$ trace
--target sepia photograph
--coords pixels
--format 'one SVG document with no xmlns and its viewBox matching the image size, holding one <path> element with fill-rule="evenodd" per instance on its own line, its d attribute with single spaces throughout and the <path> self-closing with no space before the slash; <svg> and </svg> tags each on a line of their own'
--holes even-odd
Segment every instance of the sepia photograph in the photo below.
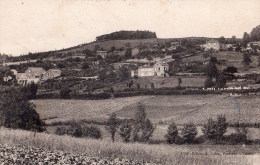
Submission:
<svg viewBox="0 0 260 165">
<path fill-rule="evenodd" d="M 148 165 L 260 165 L 260 0 L 0 0 L 0 165 Z"/>
</svg>

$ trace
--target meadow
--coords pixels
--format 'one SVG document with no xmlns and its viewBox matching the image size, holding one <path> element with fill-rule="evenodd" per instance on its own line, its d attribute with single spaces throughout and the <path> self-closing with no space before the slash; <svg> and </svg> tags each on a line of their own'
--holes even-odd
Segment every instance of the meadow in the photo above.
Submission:
<svg viewBox="0 0 260 165">
<path fill-rule="evenodd" d="M 40 116 L 46 123 L 47 124 L 54 122 L 62 122 L 74 120 L 80 120 L 84 119 L 91 120 L 96 120 L 103 121 L 107 119 L 111 114 L 112 113 L 118 111 L 124 107 L 135 103 L 151 97 L 152 96 L 140 96 L 138 97 L 120 98 L 101 100 L 69 100 L 53 99 L 39 100 L 35 100 L 31 101 L 36 105 L 36 110 L 40 115 Z"/>
<path fill-rule="evenodd" d="M 183 125 L 191 122 L 197 125 L 205 125 L 209 117 L 216 118 L 217 115 L 224 114 L 230 124 L 233 124 L 239 122 L 252 124 L 260 122 L 259 97 L 255 96 L 246 96 L 234 97 L 225 94 L 221 95 L 186 95 L 156 96 L 144 96 L 121 98 L 115 98 L 104 100 L 36 100 L 32 101 L 36 106 L 36 110 L 40 115 L 42 119 L 45 119 L 46 123 L 61 121 L 80 120 L 84 119 L 91 120 L 106 120 L 114 111 L 118 117 L 125 118 L 133 118 L 136 110 L 138 102 L 142 102 L 145 106 L 147 115 L 155 124 L 169 124 L 172 120 L 178 125 Z"/>
<path fill-rule="evenodd" d="M 66 154 L 68 152 L 73 155 L 82 154 L 99 159 L 106 158 L 115 159 L 122 159 L 135 160 L 140 162 L 147 161 L 158 164 L 176 164 L 183 165 L 192 164 L 209 165 L 213 164 L 244 165 L 258 163 L 260 159 L 259 153 L 260 149 L 259 145 L 241 146 L 243 145 L 234 145 L 231 147 L 227 145 L 170 145 L 163 144 L 157 145 L 152 145 L 137 143 L 124 143 L 116 142 L 114 143 L 102 140 L 85 139 L 81 138 L 75 138 L 68 136 L 59 136 L 51 134 L 41 133 L 37 133 L 19 130 L 11 130 L 3 128 L 0 128 L 0 135 L 1 143 L 7 145 L 9 149 L 5 153 L 4 155 L 8 155 L 12 146 L 17 146 L 22 147 L 27 146 L 39 148 L 49 151 L 54 155 L 58 152 Z"/>
<path fill-rule="evenodd" d="M 160 123 L 158 122 L 167 123 L 174 121 L 178 125 L 183 125 L 191 122 L 197 125 L 201 125 L 206 124 L 209 117 L 216 118 L 217 115 L 224 114 L 226 117 L 228 122 L 232 124 L 236 123 L 239 121 L 243 123 L 250 123 L 252 124 L 260 122 L 259 97 L 255 96 L 248 96 L 232 97 L 224 94 L 222 95 L 201 95 L 169 96 L 156 96 L 152 98 L 142 101 L 146 107 L 146 111 L 149 118 L 151 118 L 154 123 Z M 118 116 L 123 117 L 133 117 L 134 113 L 135 112 L 131 110 L 137 108 L 137 104 L 132 104 L 123 108 L 117 112 Z"/>
</svg>

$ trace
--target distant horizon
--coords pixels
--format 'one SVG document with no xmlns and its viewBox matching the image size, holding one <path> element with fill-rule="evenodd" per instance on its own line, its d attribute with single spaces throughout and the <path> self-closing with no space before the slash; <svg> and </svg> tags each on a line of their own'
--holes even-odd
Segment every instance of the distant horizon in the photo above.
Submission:
<svg viewBox="0 0 260 165">
<path fill-rule="evenodd" d="M 242 38 L 244 32 L 250 33 L 253 28 L 260 24 L 260 0 L 198 0 L 194 1 L 188 0 L 179 1 L 179 0 L 142 1 L 133 0 L 115 1 L 111 0 L 89 1 L 53 0 L 40 1 L 28 0 L 8 1 L 10 0 L 1 0 L 0 3 L 0 37 L 0 53 L 10 54 L 14 56 L 25 55 L 31 52 L 44 52 L 64 49 L 87 43 L 94 42 L 97 36 L 123 30 L 129 31 L 130 30 L 148 30 L 156 33 L 157 37 L 162 39 L 173 38 L 203 37 L 210 38 L 218 38 L 222 36 L 226 38 L 230 38 L 235 35 L 238 38 Z"/>
<path fill-rule="evenodd" d="M 89 44 L 94 43 L 92 42 L 96 42 L 96 38 L 94 41 L 86 42 L 81 43 L 77 44 L 71 46 L 58 49 L 50 50 L 41 51 L 31 52 L 26 53 L 17 55 L 8 54 L 4 52 L 0 52 L 3 56 L 3 54 L 7 55 L 18 56 L 28 55 L 28 53 L 41 53 L 46 52 L 57 51 L 61 50 L 66 49 L 80 45 Z M 166 38 L 162 38 L 157 36 L 157 38 L 146 38 L 149 39 L 175 39 L 192 38 L 208 38 L 217 39 L 221 37 L 222 37 L 222 36 L 218 37 L 210 37 L 198 36 L 182 37 L 178 37 L 174 38 L 170 37 Z M 118 30 L 121 31 L 137 31 L 135 30 Z M 227 37 L 223 36 L 225 39 L 230 39 L 233 37 L 231 36 L 232 37 Z M 127 39 L 130 40 L 141 40 L 139 39 Z M 238 39 L 242 39 L 243 38 L 235 37 Z M 119 31 L 114 31 L 114 32 L 118 32 Z M 114 41 L 112 40 L 107 40 L 110 41 Z M 142 31 L 144 30 L 140 30 L 138 31 Z M 109 34 L 110 34 L 110 33 L 106 33 Z M 111 34 L 112 33 L 113 33 L 112 31 Z M 103 35 L 102 33 L 101 35 Z M 99 34 L 98 36 L 100 36 Z"/>
</svg>

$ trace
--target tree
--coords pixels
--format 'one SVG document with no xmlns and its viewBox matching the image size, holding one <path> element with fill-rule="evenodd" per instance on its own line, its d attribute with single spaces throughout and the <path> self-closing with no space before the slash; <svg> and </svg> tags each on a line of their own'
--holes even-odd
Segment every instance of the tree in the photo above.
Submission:
<svg viewBox="0 0 260 165">
<path fill-rule="evenodd" d="M 126 119 L 125 118 L 120 126 L 119 130 L 119 134 L 123 140 L 125 142 L 129 142 L 130 140 L 132 130 L 132 126 L 129 120 Z"/>
<path fill-rule="evenodd" d="M 243 47 L 247 47 L 247 44 L 250 42 L 251 38 L 250 36 L 246 31 L 243 36 L 243 40 L 242 43 Z"/>
<path fill-rule="evenodd" d="M 128 80 L 126 79 L 130 78 L 130 72 L 128 68 L 124 66 L 123 66 L 119 68 L 118 73 L 118 79 L 121 81 Z"/>
<path fill-rule="evenodd" d="M 207 124 L 203 126 L 202 130 L 206 138 L 212 140 L 219 140 L 223 139 L 223 136 L 226 131 L 227 131 L 228 123 L 227 123 L 225 115 L 218 115 L 217 119 L 216 121 L 211 118 L 209 118 Z"/>
<path fill-rule="evenodd" d="M 235 44 L 237 40 L 236 36 L 232 36 L 231 41 L 232 44 Z"/>
<path fill-rule="evenodd" d="M 144 142 L 147 142 L 152 135 L 155 129 L 155 128 L 149 118 L 146 118 L 145 121 L 144 125 L 142 127 L 142 135 L 140 140 Z"/>
<path fill-rule="evenodd" d="M 127 48 L 125 54 L 125 58 L 128 59 L 132 58 L 132 52 L 131 48 Z"/>
<path fill-rule="evenodd" d="M 154 83 L 151 83 L 151 89 L 154 89 L 155 87 Z"/>
<path fill-rule="evenodd" d="M 41 132 L 45 130 L 44 123 L 40 118 L 38 113 L 36 112 L 35 107 L 28 99 L 28 98 L 23 96 L 27 95 L 20 89 L 17 89 L 11 88 L 10 91 L 5 91 L 0 93 L 0 126 L 3 126 L 8 128 L 19 129 L 38 131 Z"/>
<path fill-rule="evenodd" d="M 229 74 L 233 74 L 238 72 L 237 68 L 233 66 L 228 66 L 225 70 L 224 68 L 224 72 Z"/>
<path fill-rule="evenodd" d="M 214 57 L 211 57 L 210 61 L 206 68 L 205 72 L 208 76 L 210 79 L 215 78 L 216 78 L 218 74 L 218 70 L 216 65 L 217 61 L 218 60 Z"/>
<path fill-rule="evenodd" d="M 242 62 L 246 68 L 247 67 L 252 63 L 252 62 L 249 54 L 245 53 L 243 55 L 243 62 Z"/>
<path fill-rule="evenodd" d="M 138 104 L 137 111 L 134 118 L 134 122 L 133 137 L 133 141 L 141 141 L 145 142 L 149 140 L 149 139 L 152 135 L 155 128 L 151 122 L 146 116 L 145 107 L 143 104 L 139 103 Z"/>
<path fill-rule="evenodd" d="M 259 25 L 254 28 L 252 30 L 250 34 L 251 34 L 251 40 L 254 41 L 260 41 L 260 25 Z"/>
<path fill-rule="evenodd" d="M 260 56 L 258 56 L 258 65 L 260 68 Z"/>
<path fill-rule="evenodd" d="M 106 129 L 111 135 L 112 142 L 114 142 L 114 139 L 115 135 L 118 125 L 118 121 L 116 117 L 116 115 L 114 112 L 109 118 L 106 124 L 107 124 Z"/>
<path fill-rule="evenodd" d="M 183 128 L 181 133 L 185 142 L 190 143 L 192 143 L 194 140 L 198 132 L 197 133 L 197 129 L 195 125 L 191 123 L 190 124 L 186 124 Z"/>
<path fill-rule="evenodd" d="M 174 143 L 176 138 L 178 135 L 178 130 L 174 122 L 172 122 L 169 126 L 167 132 L 168 133 L 164 136 L 166 139 L 167 143 L 172 144 Z"/>
<path fill-rule="evenodd" d="M 89 69 L 89 64 L 85 62 L 82 64 L 82 69 L 84 70 Z"/>
<path fill-rule="evenodd" d="M 216 87 L 219 88 L 224 88 L 226 85 L 226 79 L 224 74 L 223 73 L 221 74 L 217 77 L 216 83 Z"/>
<path fill-rule="evenodd" d="M 180 76 L 178 79 L 178 86 L 180 87 L 182 82 L 182 78 Z"/>
<path fill-rule="evenodd" d="M 224 35 L 223 37 L 222 35 L 219 39 L 220 44 L 221 43 L 224 43 L 225 41 Z"/>
<path fill-rule="evenodd" d="M 38 87 L 34 82 L 30 84 L 29 83 L 28 88 L 30 93 L 29 98 L 30 99 L 35 99 L 37 94 L 38 88 Z"/>
<path fill-rule="evenodd" d="M 110 52 L 114 52 L 116 50 L 115 46 L 113 46 L 110 48 Z"/>
<path fill-rule="evenodd" d="M 60 93 L 60 98 L 63 99 L 70 99 L 70 94 L 71 90 L 68 88 L 63 88 L 62 90 L 61 88 L 59 95 Z"/>
</svg>

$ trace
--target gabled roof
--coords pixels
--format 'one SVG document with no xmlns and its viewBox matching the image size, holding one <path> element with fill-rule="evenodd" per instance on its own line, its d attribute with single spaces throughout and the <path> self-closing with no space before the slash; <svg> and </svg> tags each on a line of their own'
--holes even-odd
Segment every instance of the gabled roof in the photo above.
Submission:
<svg viewBox="0 0 260 165">
<path fill-rule="evenodd" d="M 206 43 L 219 43 L 219 41 L 214 39 L 213 39 L 206 41 Z"/>
<path fill-rule="evenodd" d="M 45 72 L 45 70 L 41 67 L 28 67 L 27 71 L 29 69 L 33 71 L 34 72 Z"/>
</svg>

